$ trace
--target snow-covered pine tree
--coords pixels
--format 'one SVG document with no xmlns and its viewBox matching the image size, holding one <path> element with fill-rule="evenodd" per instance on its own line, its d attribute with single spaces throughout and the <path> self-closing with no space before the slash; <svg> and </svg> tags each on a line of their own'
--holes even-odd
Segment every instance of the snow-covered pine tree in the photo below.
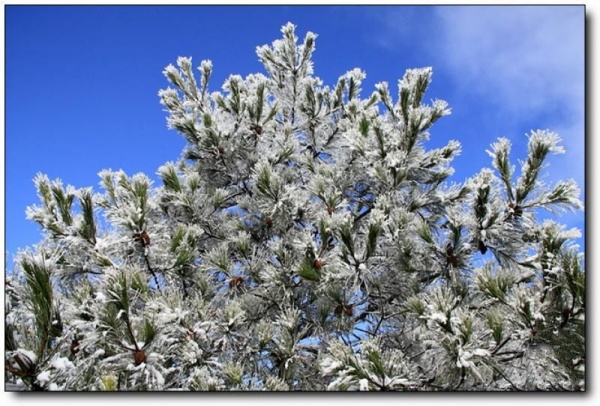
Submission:
<svg viewBox="0 0 600 406">
<path fill-rule="evenodd" d="M 366 99 L 361 98 L 361 83 L 366 74 L 357 68 L 343 75 L 331 89 L 312 73 L 316 34 L 308 33 L 300 44 L 291 23 L 282 27 L 282 39 L 256 49 L 267 75 L 229 76 L 220 92 L 209 91 L 212 63 L 202 61 L 197 79 L 190 58 L 180 58 L 163 72 L 172 86 L 158 93 L 169 114 L 168 123 L 188 140 L 180 160 L 159 167 L 160 187 L 143 174 L 106 171 L 100 173 L 102 192 L 74 188 L 40 174 L 34 181 L 42 204 L 28 208 L 27 216 L 43 228 L 46 237 L 34 248 L 22 252 L 6 282 L 5 380 L 32 390 L 193 390 L 384 390 L 407 391 L 468 390 L 580 390 L 585 388 L 584 361 L 585 272 L 583 255 L 571 240 L 580 234 L 550 220 L 538 221 L 542 209 L 553 211 L 582 209 L 577 185 L 571 180 L 546 188 L 538 178 L 549 154 L 562 152 L 557 134 L 534 130 L 529 136 L 528 154 L 517 175 L 510 159 L 510 141 L 501 138 L 489 151 L 494 169 L 484 169 L 463 184 L 449 183 L 452 159 L 460 152 L 460 143 L 451 140 L 444 148 L 427 149 L 428 129 L 450 111 L 445 101 L 422 102 L 433 72 L 430 68 L 407 70 L 394 97 L 384 82 Z"/>
</svg>

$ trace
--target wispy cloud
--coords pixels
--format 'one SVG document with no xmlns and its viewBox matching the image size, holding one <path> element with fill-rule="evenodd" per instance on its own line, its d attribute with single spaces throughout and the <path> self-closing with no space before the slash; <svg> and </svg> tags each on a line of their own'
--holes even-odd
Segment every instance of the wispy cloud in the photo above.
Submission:
<svg viewBox="0 0 600 406">
<path fill-rule="evenodd" d="M 583 186 L 584 124 L 584 14 L 583 7 L 537 6 L 484 6 L 480 7 L 462 7 L 434 8 L 440 28 L 435 42 L 445 68 L 451 70 L 461 82 L 461 87 L 492 102 L 498 110 L 497 115 L 513 122 L 516 127 L 535 122 L 543 128 L 547 127 L 561 135 L 567 148 L 567 155 L 557 161 L 565 164 L 560 177 L 573 176 Z"/>
<path fill-rule="evenodd" d="M 461 74 L 478 92 L 496 100 L 512 112 L 518 112 L 524 109 L 531 111 L 554 110 L 560 105 L 569 109 L 579 110 L 583 107 L 584 41 L 583 8 L 549 6 L 543 7 L 513 6 L 483 6 L 479 7 L 436 7 L 435 12 L 440 24 L 439 49 L 448 67 Z"/>
<path fill-rule="evenodd" d="M 512 137 L 517 141 L 524 142 L 523 133 L 529 129 L 548 128 L 560 134 L 567 149 L 566 155 L 553 161 L 562 167 L 558 177 L 574 177 L 583 188 L 584 125 L 584 7 L 546 6 L 438 6 L 427 10 L 400 8 L 385 11 L 380 17 L 382 22 L 379 27 L 382 39 L 378 44 L 389 50 L 396 44 L 405 45 L 408 38 L 419 52 L 426 53 L 434 65 L 434 71 L 450 79 L 457 97 L 476 106 L 477 101 L 484 100 L 487 111 L 478 113 L 494 121 L 502 123 L 505 129 L 510 125 L 515 132 L 500 135 Z"/>
</svg>

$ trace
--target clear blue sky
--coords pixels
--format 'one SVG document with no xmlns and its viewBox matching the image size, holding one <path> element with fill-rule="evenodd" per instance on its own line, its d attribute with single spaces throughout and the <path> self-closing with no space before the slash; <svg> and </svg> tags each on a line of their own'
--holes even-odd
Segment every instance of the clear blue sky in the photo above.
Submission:
<svg viewBox="0 0 600 406">
<path fill-rule="evenodd" d="M 153 177 L 159 165 L 178 158 L 185 142 L 176 132 L 168 130 L 157 92 L 168 85 L 161 72 L 179 56 L 192 56 L 196 65 L 203 59 L 213 60 L 212 90 L 219 90 L 227 75 L 264 72 L 256 57 L 255 48 L 280 37 L 280 27 L 289 21 L 297 25 L 301 39 L 308 30 L 318 34 L 314 73 L 332 86 L 340 75 L 357 66 L 368 73 L 362 96 L 369 96 L 376 82 L 388 81 L 393 89 L 407 68 L 433 66 L 433 83 L 425 99 L 447 99 L 454 113 L 434 125 L 430 147 L 439 146 L 454 138 L 462 142 L 463 154 L 455 161 L 454 181 L 461 182 L 491 163 L 485 151 L 499 135 L 513 140 L 513 156 L 523 158 L 527 140 L 524 135 L 532 129 L 548 128 L 561 134 L 568 153 L 552 159 L 547 182 L 573 177 L 584 188 L 584 6 L 491 7 L 365 6 L 5 6 L 5 248 L 10 262 L 17 249 L 36 243 L 42 238 L 38 225 L 25 219 L 25 207 L 38 203 L 32 179 L 38 171 L 77 187 L 98 186 L 97 173 L 104 168 L 123 169 L 129 174 L 143 172 Z M 584 228 L 584 213 L 562 217 L 570 226 Z"/>
</svg>

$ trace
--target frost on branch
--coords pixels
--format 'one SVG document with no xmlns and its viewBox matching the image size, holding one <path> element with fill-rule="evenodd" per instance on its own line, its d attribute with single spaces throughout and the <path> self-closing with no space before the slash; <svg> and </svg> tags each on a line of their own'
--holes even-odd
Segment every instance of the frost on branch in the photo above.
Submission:
<svg viewBox="0 0 600 406">
<path fill-rule="evenodd" d="M 540 217 L 547 211 L 582 210 L 578 186 L 571 180 L 546 186 L 541 179 L 551 154 L 563 152 L 556 133 L 533 130 L 519 173 L 511 158 L 511 140 L 503 137 L 490 147 L 491 164 L 464 182 L 452 178 L 452 161 L 462 151 L 459 141 L 449 140 L 441 148 L 428 148 L 431 127 L 451 110 L 444 100 L 425 101 L 433 68 L 409 69 L 399 81 L 397 94 L 383 81 L 366 97 L 362 95 L 365 72 L 355 67 L 328 87 L 314 74 L 315 34 L 309 32 L 300 41 L 291 22 L 282 28 L 282 38 L 256 49 L 264 73 L 229 76 L 220 88 L 211 83 L 213 64 L 203 60 L 196 70 L 191 58 L 180 57 L 163 72 L 170 86 L 158 93 L 170 127 L 182 135 L 187 143 L 180 157 L 157 168 L 158 187 L 147 175 L 108 170 L 100 172 L 100 189 L 77 189 L 40 174 L 34 180 L 41 204 L 27 208 L 27 216 L 39 224 L 45 236 L 36 247 L 22 252 L 6 281 L 6 381 L 29 390 L 167 391 L 260 390 L 392 390 L 396 391 L 501 390 L 580 390 L 585 388 L 585 258 L 574 241 L 581 233 Z"/>
</svg>

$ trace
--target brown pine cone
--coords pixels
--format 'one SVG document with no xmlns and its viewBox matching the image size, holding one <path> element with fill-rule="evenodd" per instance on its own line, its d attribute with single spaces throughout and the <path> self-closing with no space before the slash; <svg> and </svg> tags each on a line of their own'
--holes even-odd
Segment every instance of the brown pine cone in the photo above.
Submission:
<svg viewBox="0 0 600 406">
<path fill-rule="evenodd" d="M 142 363 L 145 363 L 147 358 L 145 352 L 142 350 L 136 350 L 134 354 L 135 365 L 138 366 Z"/>
<path fill-rule="evenodd" d="M 229 281 L 229 288 L 231 289 L 235 288 L 244 282 L 244 279 L 240 276 L 236 276 Z"/>
<path fill-rule="evenodd" d="M 145 246 L 149 246 L 150 244 L 150 238 L 147 232 L 145 231 L 143 231 L 140 236 Z"/>
</svg>

